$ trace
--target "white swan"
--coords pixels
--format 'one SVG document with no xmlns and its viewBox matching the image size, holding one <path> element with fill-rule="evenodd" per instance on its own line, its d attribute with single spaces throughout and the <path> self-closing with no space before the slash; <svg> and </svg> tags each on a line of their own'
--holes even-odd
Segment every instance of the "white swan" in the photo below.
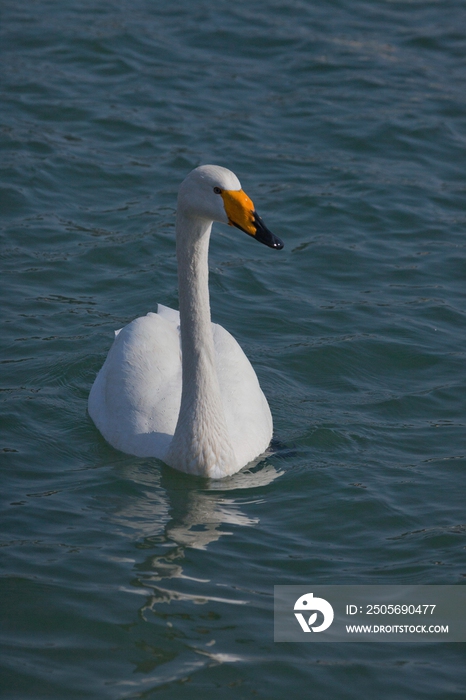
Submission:
<svg viewBox="0 0 466 700">
<path fill-rule="evenodd" d="M 234 226 L 272 248 L 281 249 L 284 244 L 266 228 L 234 173 L 220 166 L 206 165 L 194 169 L 182 183 L 179 191 L 176 221 L 176 241 L 180 313 L 158 304 L 158 311 L 136 319 L 119 331 L 90 392 L 88 407 L 90 416 L 106 440 L 118 450 L 141 457 L 155 457 L 183 472 L 219 479 L 232 474 L 266 451 L 272 436 L 272 417 L 253 368 L 235 339 L 222 327 L 211 322 L 208 285 L 208 247 L 213 220 Z"/>
</svg>

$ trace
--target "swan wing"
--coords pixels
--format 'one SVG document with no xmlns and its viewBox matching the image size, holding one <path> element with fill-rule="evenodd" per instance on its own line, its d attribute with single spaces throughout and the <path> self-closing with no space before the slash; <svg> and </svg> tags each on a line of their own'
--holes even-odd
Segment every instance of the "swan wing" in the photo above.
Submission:
<svg viewBox="0 0 466 700">
<path fill-rule="evenodd" d="M 179 313 L 162 306 L 162 313 L 152 313 L 136 319 L 119 331 L 108 354 L 107 358 L 94 383 L 89 398 L 89 414 L 104 437 L 112 446 L 127 453 L 143 457 L 151 456 L 163 459 L 176 427 L 181 398 L 181 365 L 179 323 Z"/>
<path fill-rule="evenodd" d="M 267 450 L 272 437 L 273 427 L 271 412 L 266 399 L 261 389 L 255 372 L 244 352 L 233 336 L 221 326 L 212 323 L 217 366 L 217 371 L 225 416 L 233 448 L 239 464 L 245 465 Z"/>
</svg>

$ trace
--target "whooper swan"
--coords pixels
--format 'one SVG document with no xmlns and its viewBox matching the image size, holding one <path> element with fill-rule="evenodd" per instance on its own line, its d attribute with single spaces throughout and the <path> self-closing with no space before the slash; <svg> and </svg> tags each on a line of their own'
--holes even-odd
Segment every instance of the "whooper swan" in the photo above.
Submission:
<svg viewBox="0 0 466 700">
<path fill-rule="evenodd" d="M 160 305 L 157 312 L 136 319 L 119 331 L 90 392 L 88 407 L 90 416 L 106 440 L 114 447 L 126 453 L 142 457 L 154 457 L 181 471 L 212 478 L 221 478 L 234 473 L 266 451 L 272 436 L 272 419 L 269 407 L 252 366 L 235 339 L 222 327 L 211 322 L 208 283 L 208 251 L 211 228 L 214 221 L 235 226 L 271 248 L 282 249 L 284 243 L 267 229 L 234 173 L 220 166 L 204 165 L 193 170 L 182 183 L 179 191 L 176 221 L 176 244 L 179 292 L 179 312 Z"/>
</svg>

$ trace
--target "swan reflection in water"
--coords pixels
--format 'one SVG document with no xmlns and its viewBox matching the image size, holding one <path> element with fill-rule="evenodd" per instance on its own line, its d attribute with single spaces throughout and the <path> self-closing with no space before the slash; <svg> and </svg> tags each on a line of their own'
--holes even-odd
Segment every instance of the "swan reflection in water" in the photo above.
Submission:
<svg viewBox="0 0 466 700">
<path fill-rule="evenodd" d="M 153 463 L 139 460 L 119 467 L 121 482 L 117 485 L 118 493 L 110 503 L 111 511 L 108 515 L 118 529 L 127 535 L 135 544 L 123 546 L 126 551 L 133 549 L 134 558 L 119 561 L 129 571 L 126 585 L 120 587 L 126 594 L 136 594 L 138 613 L 128 629 L 135 646 L 135 677 L 117 682 L 126 689 L 140 690 L 180 679 L 207 666 L 240 661 L 241 657 L 227 644 L 223 630 L 226 620 L 231 618 L 231 611 L 250 603 L 251 593 L 235 585 L 236 577 L 231 576 L 232 561 L 219 540 L 226 535 L 234 548 L 238 535 L 238 527 L 257 527 L 259 520 L 255 503 L 264 502 L 264 489 L 283 473 L 266 458 L 258 464 L 220 481 L 188 476 L 164 466 L 155 470 Z M 154 647 L 147 648 L 147 635 L 157 640 Z"/>
<path fill-rule="evenodd" d="M 166 558 L 166 549 L 170 544 L 180 549 L 189 548 L 203 550 L 223 536 L 232 535 L 227 525 L 244 526 L 258 525 L 259 519 L 244 512 L 240 506 L 263 500 L 254 495 L 254 490 L 268 485 L 284 473 L 263 458 L 260 463 L 221 480 L 200 479 L 179 473 L 165 466 L 155 471 L 152 464 L 146 467 L 139 460 L 136 464 L 125 467 L 125 476 L 137 491 L 137 495 L 125 495 L 115 503 L 111 518 L 119 524 L 134 530 L 143 539 L 137 546 L 142 549 L 149 549 L 163 545 L 165 550 L 162 556 Z M 168 572 L 164 564 L 162 578 L 167 577 Z"/>
</svg>

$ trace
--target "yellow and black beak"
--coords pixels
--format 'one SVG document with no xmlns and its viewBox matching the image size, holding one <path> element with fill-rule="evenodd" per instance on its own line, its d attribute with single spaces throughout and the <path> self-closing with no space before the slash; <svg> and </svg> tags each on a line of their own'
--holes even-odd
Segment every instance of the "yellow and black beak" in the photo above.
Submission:
<svg viewBox="0 0 466 700">
<path fill-rule="evenodd" d="M 242 190 L 222 190 L 220 193 L 224 203 L 224 207 L 229 221 L 229 225 L 234 226 L 253 237 L 260 242 L 270 247 L 278 250 L 284 247 L 283 242 L 268 229 L 261 218 L 255 210 L 253 203 L 246 193 Z"/>
</svg>

